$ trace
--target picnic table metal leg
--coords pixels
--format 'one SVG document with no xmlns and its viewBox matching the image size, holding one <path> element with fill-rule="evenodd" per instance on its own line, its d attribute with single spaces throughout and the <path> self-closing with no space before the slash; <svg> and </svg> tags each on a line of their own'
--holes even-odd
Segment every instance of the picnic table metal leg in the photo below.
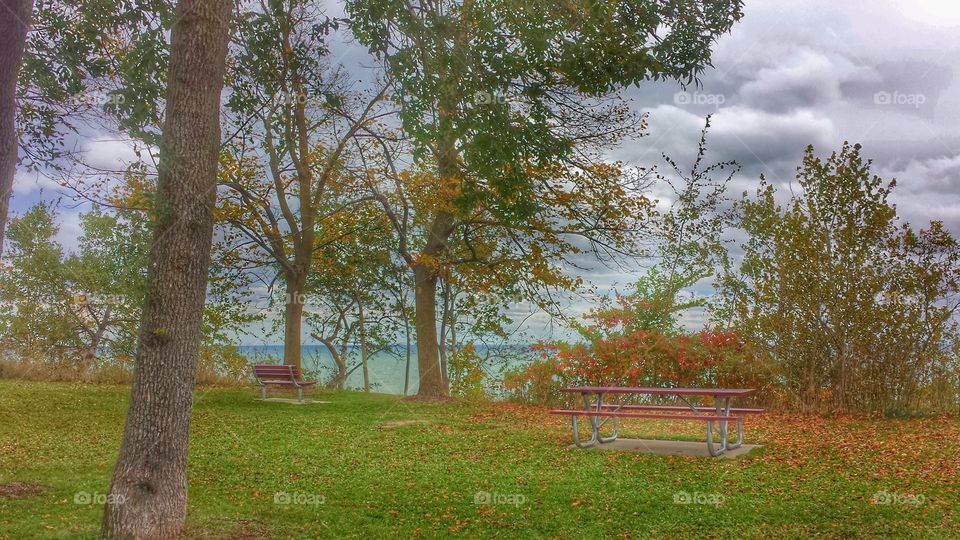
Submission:
<svg viewBox="0 0 960 540">
<path fill-rule="evenodd" d="M 577 447 L 584 448 L 592 446 L 598 442 L 603 443 L 607 443 L 616 440 L 619 434 L 619 418 L 613 416 L 613 433 L 608 437 L 602 437 L 600 433 L 601 428 L 605 421 L 601 421 L 599 414 L 590 414 L 592 413 L 603 413 L 603 393 L 597 393 L 596 403 L 593 402 L 591 393 L 583 393 L 581 396 L 583 400 L 584 408 L 584 416 L 586 416 L 590 424 L 591 430 L 591 436 L 587 441 L 581 441 L 579 433 L 579 421 L 577 415 L 571 415 L 572 436 L 574 443 Z"/>
<path fill-rule="evenodd" d="M 720 455 L 731 448 L 728 443 L 729 431 L 728 427 L 729 421 L 722 420 L 718 421 L 717 432 L 720 438 L 719 444 L 719 448 L 715 447 L 713 439 L 714 433 L 714 428 L 712 420 L 707 422 L 707 443 L 708 451 L 711 456 L 716 457 Z M 730 398 L 721 398 L 718 396 L 714 396 L 716 414 L 719 416 L 730 416 Z"/>
<path fill-rule="evenodd" d="M 710 457 L 716 457 L 723 453 L 726 449 L 726 439 L 725 426 L 726 422 L 720 421 L 718 427 L 717 431 L 721 438 L 719 450 L 714 443 L 714 428 L 713 421 L 706 421 L 707 446 Z M 682 396 L 677 396 L 680 400 L 688 406 L 695 414 L 700 413 L 696 405 Z M 721 414 L 721 406 L 719 398 L 715 397 L 715 406 L 718 417 Z M 729 399 L 726 407 L 729 408 Z"/>
<path fill-rule="evenodd" d="M 591 402 L 590 394 L 584 392 L 581 396 L 584 404 L 584 412 L 590 424 L 591 430 L 591 438 L 585 442 L 580 440 L 579 431 L 579 424 L 577 415 L 571 416 L 572 428 L 572 436 L 575 445 L 581 448 L 586 448 L 596 444 L 599 439 L 599 425 L 598 416 L 590 414 L 593 408 Z M 598 404 L 597 411 L 601 410 Z"/>
<path fill-rule="evenodd" d="M 730 450 L 738 448 L 742 445 L 744 432 L 744 418 L 743 414 L 737 414 L 737 419 L 736 423 L 737 429 L 737 436 L 735 444 L 730 442 L 729 428 L 728 426 L 729 422 L 723 422 L 726 424 L 725 429 L 724 447 L 726 450 Z M 731 416 L 730 398 L 727 398 L 726 401 L 724 415 L 727 416 Z"/>
<path fill-rule="evenodd" d="M 737 438 L 735 443 L 730 443 L 729 421 L 720 421 L 718 426 L 721 439 L 719 449 L 716 448 L 713 442 L 713 429 L 712 422 L 707 422 L 707 444 L 710 455 L 716 457 L 729 450 L 731 450 L 741 447 L 743 440 L 743 415 L 737 415 Z M 717 414 L 721 416 L 731 416 L 731 398 L 724 398 L 722 401 L 718 399 L 716 403 Z"/>
<path fill-rule="evenodd" d="M 595 415 L 587 415 L 593 432 L 593 438 L 597 438 L 599 432 L 598 421 L 598 417 Z M 584 404 L 584 410 L 588 412 L 592 412 L 594 408 L 592 402 L 591 394 L 583 394 L 582 396 Z"/>
<path fill-rule="evenodd" d="M 743 414 L 737 416 L 737 438 L 735 443 L 730 443 L 729 440 L 725 448 L 728 450 L 732 450 L 738 448 L 742 445 L 743 439 Z"/>
<path fill-rule="evenodd" d="M 572 436 L 575 445 L 580 448 L 587 448 L 595 444 L 598 441 L 596 428 L 591 430 L 591 438 L 585 442 L 581 441 L 579 435 L 579 430 L 578 419 L 576 415 L 571 415 L 572 423 Z M 591 420 L 591 427 L 593 428 L 593 424 Z"/>
<path fill-rule="evenodd" d="M 723 453 L 724 450 L 715 448 L 713 437 L 714 432 L 713 421 L 707 421 L 707 442 L 706 440 L 708 451 L 710 456 L 716 457 Z"/>
<path fill-rule="evenodd" d="M 728 450 L 729 422 L 724 420 L 720 422 L 721 446 L 723 450 Z M 731 398 L 727 397 L 721 400 L 717 399 L 717 413 L 721 416 L 730 416 L 730 404 Z"/>
<path fill-rule="evenodd" d="M 599 427 L 598 430 L 598 438 L 599 442 L 603 443 L 607 443 L 615 441 L 618 437 L 619 431 L 619 417 L 613 417 L 613 431 L 610 437 L 603 437 L 599 435 Z"/>
<path fill-rule="evenodd" d="M 613 432 L 611 436 L 607 437 L 603 437 L 600 432 L 601 427 L 607 421 L 601 420 L 599 416 L 595 416 L 596 436 L 597 440 L 601 443 L 607 443 L 615 441 L 617 439 L 619 431 L 619 418 L 615 416 L 613 418 Z M 603 393 L 597 393 L 597 401 L 595 409 L 598 412 L 603 412 L 603 406 Z"/>
</svg>

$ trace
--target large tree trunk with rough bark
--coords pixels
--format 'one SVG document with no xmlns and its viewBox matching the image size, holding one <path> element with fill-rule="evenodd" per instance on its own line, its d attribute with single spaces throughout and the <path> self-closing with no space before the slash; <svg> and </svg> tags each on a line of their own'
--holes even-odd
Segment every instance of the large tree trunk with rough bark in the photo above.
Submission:
<svg viewBox="0 0 960 540">
<path fill-rule="evenodd" d="M 20 69 L 33 4 L 32 0 L 0 0 L 0 258 L 2 258 L 6 223 L 8 218 L 9 202 L 11 196 L 18 160 L 19 139 L 16 129 L 17 92 Z"/>
<path fill-rule="evenodd" d="M 437 309 L 436 300 L 439 276 L 436 266 L 447 250 L 447 244 L 455 224 L 455 216 L 445 210 L 439 210 L 428 231 L 422 259 L 413 265 L 415 281 L 415 328 L 417 336 L 417 350 L 420 382 L 417 396 L 430 398 L 449 396 L 449 390 L 441 369 L 437 327 Z M 459 183 L 459 168 L 455 134 L 451 117 L 457 101 L 454 89 L 447 83 L 442 91 L 438 109 L 440 133 L 437 158 L 439 181 L 442 186 L 453 186 Z"/>
<path fill-rule="evenodd" d="M 286 272 L 286 290 L 284 320 L 284 364 L 293 365 L 300 369 L 302 362 L 302 322 L 305 298 L 306 278 L 306 272 Z"/>
<path fill-rule="evenodd" d="M 424 261 L 416 263 L 413 267 L 415 282 L 414 298 L 415 302 L 415 328 L 417 339 L 417 352 L 420 382 L 417 395 L 421 397 L 445 397 L 449 395 L 449 387 L 443 373 L 440 359 L 437 324 L 437 306 L 436 302 L 439 277 L 433 262 L 439 258 L 444 251 L 455 220 L 454 216 L 445 212 L 440 212 L 431 226 L 423 254 L 427 256 Z"/>
<path fill-rule="evenodd" d="M 439 210 L 428 231 L 421 259 L 413 265 L 415 281 L 415 323 L 419 372 L 420 378 L 418 396 L 430 398 L 449 396 L 449 390 L 441 369 L 437 327 L 437 308 L 436 301 L 438 282 L 437 264 L 446 253 L 448 240 L 455 226 L 456 217 L 447 210 Z M 456 144 L 456 137 L 451 116 L 456 108 L 457 98 L 455 88 L 441 81 L 442 90 L 438 106 L 440 135 L 437 145 L 437 159 L 439 182 L 444 187 L 459 185 L 459 162 Z"/>
<path fill-rule="evenodd" d="M 414 266 L 415 284 L 415 327 L 417 338 L 417 354 L 419 373 L 419 387 L 417 395 L 421 397 L 443 397 L 448 395 L 447 389 L 444 385 L 440 368 L 436 318 L 436 294 L 438 277 L 435 270 L 421 263 Z"/>
<path fill-rule="evenodd" d="M 125 428 L 102 525 L 102 535 L 106 538 L 169 539 L 182 534 L 186 516 L 188 439 L 202 319 L 209 270 L 220 137 L 219 110 L 224 77 L 231 5 L 227 0 L 179 0 L 171 36 L 170 64 L 167 82 L 166 115 L 160 147 L 156 222 L 150 257 L 148 288 L 144 304 L 136 357 L 136 368 Z"/>
</svg>

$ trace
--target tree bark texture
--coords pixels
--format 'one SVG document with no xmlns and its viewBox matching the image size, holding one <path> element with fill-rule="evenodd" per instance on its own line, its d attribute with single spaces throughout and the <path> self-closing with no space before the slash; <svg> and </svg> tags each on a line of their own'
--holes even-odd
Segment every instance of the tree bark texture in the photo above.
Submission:
<svg viewBox="0 0 960 540">
<path fill-rule="evenodd" d="M 2 259 L 6 226 L 9 210 L 9 206 L 18 160 L 19 139 L 16 128 L 17 90 L 20 70 L 33 4 L 33 0 L 0 0 L 0 259 Z"/>
<path fill-rule="evenodd" d="M 307 272 L 286 272 L 286 291 L 284 321 L 284 364 L 293 365 L 300 369 L 302 368 L 302 323 L 304 307 Z"/>
<path fill-rule="evenodd" d="M 161 142 L 157 197 L 157 215 L 150 255 L 149 278 L 137 348 L 135 374 L 124 433 L 106 507 L 101 531 L 104 538 L 168 539 L 182 534 L 186 516 L 188 439 L 210 259 L 220 138 L 219 111 L 224 78 L 231 3 L 225 0 L 179 0 L 172 29 L 165 118 Z"/>
</svg>

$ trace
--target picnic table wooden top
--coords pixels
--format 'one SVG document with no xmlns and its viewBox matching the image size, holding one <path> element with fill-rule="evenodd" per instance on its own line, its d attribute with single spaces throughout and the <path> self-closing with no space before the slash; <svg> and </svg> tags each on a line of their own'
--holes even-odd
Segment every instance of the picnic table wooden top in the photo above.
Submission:
<svg viewBox="0 0 960 540">
<path fill-rule="evenodd" d="M 750 395 L 757 390 L 750 388 L 673 388 L 651 387 L 615 387 L 593 386 L 585 386 L 583 387 L 570 387 L 562 388 L 561 392 L 584 393 L 598 394 L 600 393 L 623 394 L 679 395 L 735 397 Z"/>
</svg>

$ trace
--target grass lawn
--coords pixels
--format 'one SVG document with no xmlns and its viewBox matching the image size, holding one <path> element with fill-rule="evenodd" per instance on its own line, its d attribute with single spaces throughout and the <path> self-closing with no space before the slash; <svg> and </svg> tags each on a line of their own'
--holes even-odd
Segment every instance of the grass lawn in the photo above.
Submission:
<svg viewBox="0 0 960 540">
<path fill-rule="evenodd" d="M 385 395 L 342 392 L 319 395 L 332 403 L 301 406 L 253 401 L 254 390 L 215 389 L 197 392 L 191 440 L 189 536 L 204 538 L 386 538 L 390 537 L 543 538 L 960 538 L 960 422 L 956 419 L 864 420 L 772 415 L 747 419 L 747 441 L 766 446 L 734 461 L 570 449 L 567 420 L 549 417 L 540 409 L 501 404 L 419 403 Z M 128 387 L 26 382 L 3 380 L 0 391 L 0 538 L 89 538 L 96 534 L 123 425 Z M 701 424 L 627 421 L 621 436 L 700 438 Z M 30 494 L 13 482 L 40 484 L 42 492 Z M 475 504 L 477 492 L 490 492 L 492 504 Z M 699 503 L 676 504 L 684 492 Z"/>
</svg>

